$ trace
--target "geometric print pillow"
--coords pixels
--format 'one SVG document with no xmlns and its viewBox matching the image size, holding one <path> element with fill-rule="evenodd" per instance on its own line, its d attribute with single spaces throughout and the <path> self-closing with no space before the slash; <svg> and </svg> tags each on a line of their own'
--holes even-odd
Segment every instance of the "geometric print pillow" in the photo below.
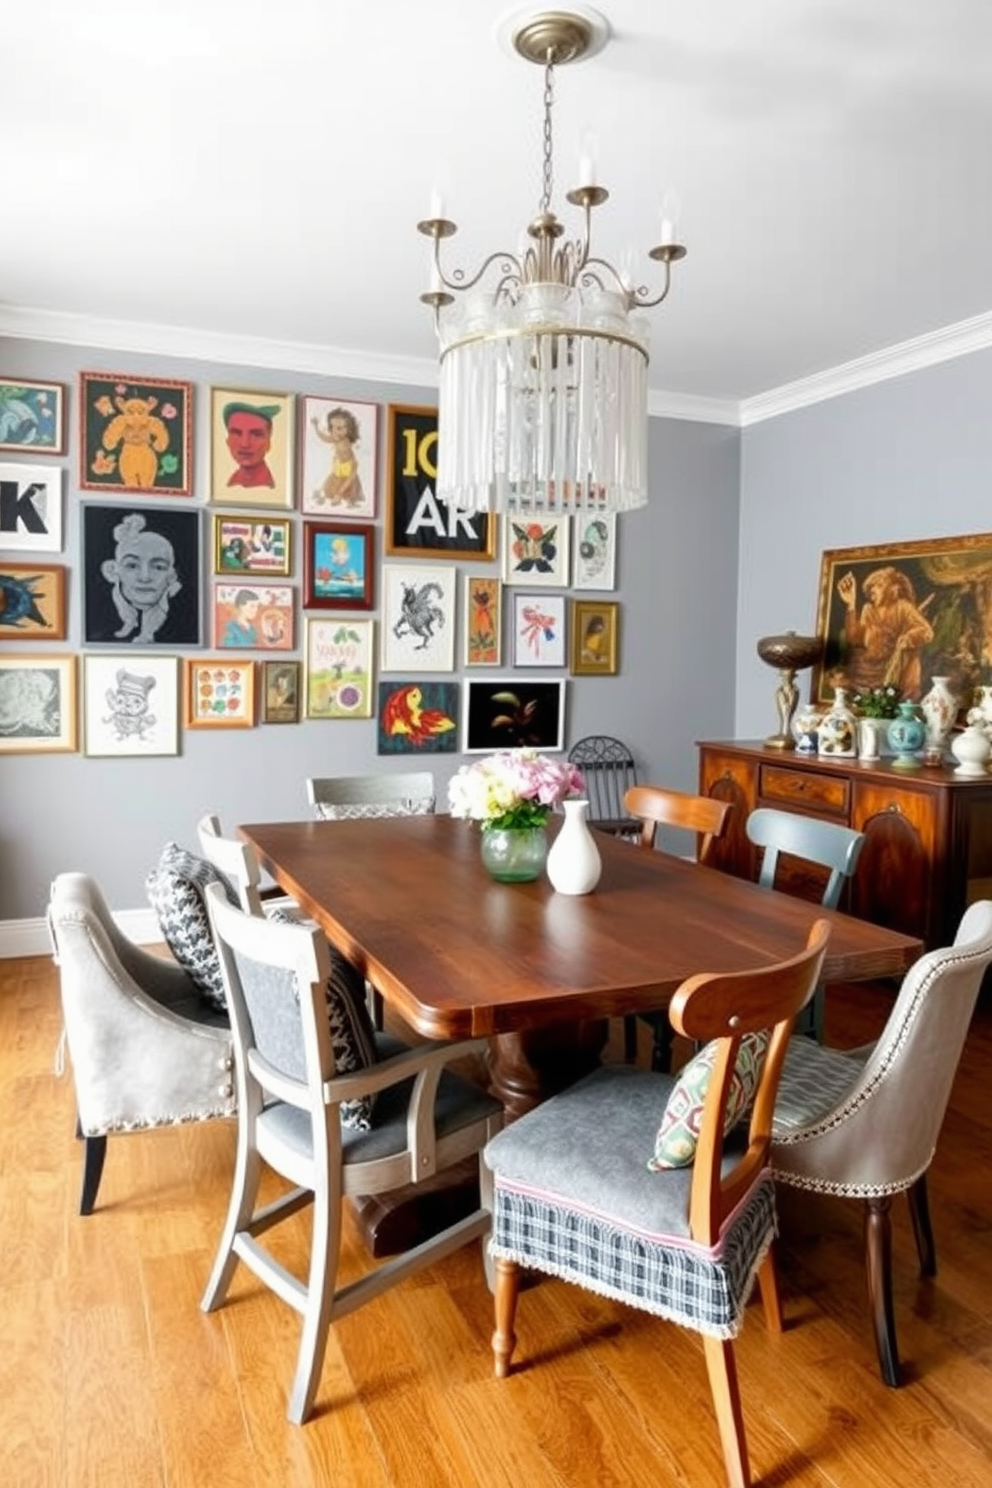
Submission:
<svg viewBox="0 0 992 1488">
<path fill-rule="evenodd" d="M 172 841 L 164 848 L 158 864 L 146 878 L 146 891 L 158 918 L 162 935 L 175 959 L 186 971 L 207 1001 L 220 1010 L 226 1010 L 219 960 L 214 946 L 204 894 L 207 885 L 214 882 L 222 883 L 230 903 L 238 904 L 237 896 L 221 874 L 204 859 L 186 851 Z"/>
<path fill-rule="evenodd" d="M 671 1091 L 656 1135 L 654 1152 L 647 1165 L 650 1170 L 656 1171 L 687 1166 L 693 1161 L 698 1141 L 704 1107 L 718 1046 L 716 1040 L 708 1044 L 685 1065 Z M 725 1136 L 748 1110 L 754 1098 L 770 1039 L 770 1030 L 745 1034 L 741 1040 L 725 1108 L 723 1131 Z"/>
</svg>

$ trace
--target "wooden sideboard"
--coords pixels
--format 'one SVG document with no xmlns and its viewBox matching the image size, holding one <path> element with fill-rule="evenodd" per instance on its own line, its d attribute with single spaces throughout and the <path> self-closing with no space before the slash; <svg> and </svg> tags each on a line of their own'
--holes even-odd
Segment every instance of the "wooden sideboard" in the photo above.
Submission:
<svg viewBox="0 0 992 1488">
<path fill-rule="evenodd" d="M 992 897 L 992 774 L 974 779 L 956 776 L 952 767 L 895 768 L 889 759 L 869 765 L 854 760 L 824 759 L 764 747 L 760 741 L 699 742 L 699 792 L 733 803 L 725 834 L 714 846 L 711 865 L 742 877 L 757 878 L 758 852 L 748 841 L 744 825 L 750 810 L 764 805 L 837 822 L 866 833 L 859 866 L 840 906 L 858 916 L 893 929 L 922 936 L 929 948 L 951 943 L 964 909 L 977 898 Z M 820 887 L 815 873 L 794 862 L 788 889 L 816 897 Z"/>
</svg>

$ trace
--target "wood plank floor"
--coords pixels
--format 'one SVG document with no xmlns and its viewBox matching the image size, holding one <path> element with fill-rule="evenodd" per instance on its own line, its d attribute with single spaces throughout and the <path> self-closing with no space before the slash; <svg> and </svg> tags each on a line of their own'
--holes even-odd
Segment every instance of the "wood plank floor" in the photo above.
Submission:
<svg viewBox="0 0 992 1488">
<path fill-rule="evenodd" d="M 314 1419 L 302 1430 L 283 1416 L 298 1342 L 298 1317 L 240 1270 L 228 1306 L 208 1318 L 197 1308 L 225 1208 L 234 1144 L 233 1124 L 211 1123 L 111 1139 L 98 1210 L 86 1220 L 77 1215 L 80 1151 L 75 1139 L 72 1079 L 52 1072 L 61 1024 L 56 977 L 47 959 L 0 962 L 0 1481 L 4 1488 L 277 1488 L 600 1488 L 604 1485 L 724 1488 L 699 1338 L 568 1285 L 547 1280 L 522 1294 L 517 1372 L 501 1383 L 491 1376 L 491 1305 L 475 1246 L 411 1280 L 333 1328 Z M 973 1025 L 930 1182 L 940 1272 L 934 1282 L 919 1279 L 905 1204 L 896 1207 L 896 1310 L 908 1383 L 894 1392 L 879 1382 L 864 1294 L 859 1209 L 785 1191 L 780 1255 L 787 1328 L 780 1339 L 766 1333 L 759 1305 L 751 1308 L 737 1351 L 756 1483 L 801 1488 L 992 1488 L 992 1010 L 981 1008 Z M 891 1003 L 891 989 L 871 986 L 830 990 L 827 1030 L 832 1042 L 852 1044 L 875 1035 Z M 302 1217 L 285 1237 L 285 1258 L 298 1266 L 307 1246 Z M 351 1274 L 368 1264 L 349 1230 L 344 1264 Z"/>
</svg>

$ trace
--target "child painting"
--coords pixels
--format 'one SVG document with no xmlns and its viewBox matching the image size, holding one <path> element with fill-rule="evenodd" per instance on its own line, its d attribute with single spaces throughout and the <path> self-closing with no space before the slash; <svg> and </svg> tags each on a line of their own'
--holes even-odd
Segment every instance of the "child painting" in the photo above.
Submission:
<svg viewBox="0 0 992 1488">
<path fill-rule="evenodd" d="M 360 429 L 357 417 L 348 409 L 338 406 L 327 412 L 323 428 L 317 417 L 310 419 L 317 438 L 332 448 L 330 469 L 318 492 L 314 492 L 314 497 L 324 501 L 333 507 L 356 507 L 363 504 L 364 495 L 358 468 L 358 457 L 356 447 L 360 438 Z"/>
</svg>

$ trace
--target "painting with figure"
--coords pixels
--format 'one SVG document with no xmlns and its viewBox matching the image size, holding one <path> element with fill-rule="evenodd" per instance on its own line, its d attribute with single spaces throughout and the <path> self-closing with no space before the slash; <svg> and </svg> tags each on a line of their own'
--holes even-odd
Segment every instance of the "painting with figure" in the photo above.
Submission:
<svg viewBox="0 0 992 1488">
<path fill-rule="evenodd" d="M 178 661 L 175 657 L 92 654 L 83 657 L 83 684 L 84 754 L 88 756 L 152 756 L 173 755 L 178 752 L 178 726 L 179 708 Z"/>
<path fill-rule="evenodd" d="M 86 503 L 82 505 L 84 639 L 89 644 L 198 645 L 200 641 L 200 513 L 164 507 L 106 506 Z"/>
<path fill-rule="evenodd" d="M 192 491 L 192 418 L 193 386 L 190 382 L 97 372 L 81 372 L 79 395 L 80 425 L 79 460 L 79 484 L 82 489 L 140 493 L 148 495 L 189 496 Z"/>
</svg>

